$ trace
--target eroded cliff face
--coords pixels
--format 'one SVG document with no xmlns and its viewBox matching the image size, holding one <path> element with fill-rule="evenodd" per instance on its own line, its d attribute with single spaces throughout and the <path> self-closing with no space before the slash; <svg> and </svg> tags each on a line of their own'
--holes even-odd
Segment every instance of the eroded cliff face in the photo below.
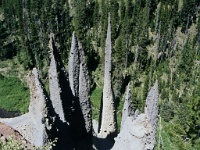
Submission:
<svg viewBox="0 0 200 150">
<path fill-rule="evenodd" d="M 146 102 L 145 113 L 138 115 L 139 116 L 131 115 L 127 116 L 128 113 L 129 115 L 129 109 L 124 109 L 123 114 L 124 115 L 125 114 L 123 126 L 120 132 L 115 140 L 115 143 L 112 149 L 113 150 L 123 150 L 127 149 L 142 150 L 153 150 L 155 143 L 155 136 L 157 127 L 158 107 L 158 85 L 157 80 L 154 85 L 150 90 L 147 97 Z M 128 108 L 126 103 L 124 107 Z"/>
<path fill-rule="evenodd" d="M 32 138 L 33 142 L 38 144 L 40 144 L 35 146 L 41 146 L 45 144 L 43 143 L 46 143 L 48 139 L 48 136 L 46 132 L 45 126 L 47 125 L 47 128 L 49 125 L 47 121 L 46 123 L 46 118 L 48 114 L 49 116 L 46 105 L 47 101 L 46 102 L 47 97 L 44 93 L 44 88 L 41 83 L 39 77 L 38 73 L 36 68 L 34 68 L 32 72 L 32 73 L 29 74 L 28 81 L 29 86 L 30 90 L 31 99 L 29 107 L 29 112 L 30 116 L 33 121 L 32 123 L 33 125 Z"/>
<path fill-rule="evenodd" d="M 111 28 L 110 19 L 110 15 L 109 13 L 108 19 L 108 23 L 107 34 L 105 52 L 105 61 L 104 76 L 104 80 L 103 97 L 103 101 L 102 114 L 100 131 L 99 136 L 106 137 L 111 134 L 116 134 L 117 130 L 117 125 L 115 108 L 113 91 L 112 87 L 111 78 L 111 72 L 112 54 L 111 35 Z"/>
</svg>

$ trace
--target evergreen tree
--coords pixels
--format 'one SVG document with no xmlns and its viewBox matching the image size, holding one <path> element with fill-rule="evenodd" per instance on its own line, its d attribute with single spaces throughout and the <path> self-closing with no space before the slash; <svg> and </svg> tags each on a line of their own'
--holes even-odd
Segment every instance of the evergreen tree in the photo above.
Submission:
<svg viewBox="0 0 200 150">
<path fill-rule="evenodd" d="M 119 23 L 118 25 L 119 19 L 118 11 L 119 9 L 119 3 L 115 0 L 111 0 L 110 3 L 110 7 L 111 21 L 112 38 L 112 42 L 114 42 L 118 36 L 119 35 L 118 31 L 119 33 Z"/>
<path fill-rule="evenodd" d="M 75 13 L 73 18 L 74 26 L 76 33 L 79 39 L 82 43 L 86 43 L 84 41 L 85 34 L 86 35 L 87 28 L 86 24 L 87 26 L 86 19 L 87 21 L 86 10 L 86 0 L 76 0 L 73 5 L 74 7 Z"/>
</svg>

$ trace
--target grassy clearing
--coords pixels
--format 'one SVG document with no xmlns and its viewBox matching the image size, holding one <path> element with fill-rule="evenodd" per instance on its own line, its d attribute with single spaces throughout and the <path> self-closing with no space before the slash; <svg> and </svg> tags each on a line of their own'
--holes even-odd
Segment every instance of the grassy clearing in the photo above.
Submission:
<svg viewBox="0 0 200 150">
<path fill-rule="evenodd" d="M 90 99 L 92 104 L 92 108 L 93 118 L 94 119 L 98 120 L 100 111 L 101 100 L 103 89 L 101 88 L 96 88 L 94 89 L 96 90 L 92 91 Z"/>
<path fill-rule="evenodd" d="M 121 99 L 119 105 L 117 109 L 117 115 L 116 113 L 117 117 L 117 121 L 118 133 L 120 131 L 121 125 L 122 115 L 122 111 L 124 103 L 124 99 L 123 102 Z"/>
<path fill-rule="evenodd" d="M 6 77 L 0 74 L 0 106 L 6 110 L 11 111 L 20 111 L 20 113 L 24 113 L 28 111 L 29 99 L 29 89 L 24 85 L 22 83 L 19 79 L 20 78 L 14 77 Z"/>
</svg>

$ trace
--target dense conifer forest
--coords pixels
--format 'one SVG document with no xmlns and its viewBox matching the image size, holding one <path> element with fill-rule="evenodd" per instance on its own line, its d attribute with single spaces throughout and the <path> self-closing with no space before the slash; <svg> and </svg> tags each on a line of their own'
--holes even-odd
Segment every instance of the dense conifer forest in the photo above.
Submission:
<svg viewBox="0 0 200 150">
<path fill-rule="evenodd" d="M 50 33 L 54 33 L 56 41 L 59 45 L 60 55 L 66 67 L 68 63 L 73 30 L 82 44 L 82 47 L 85 53 L 91 82 L 91 97 L 93 118 L 98 120 L 100 107 L 101 95 L 103 90 L 104 76 L 104 55 L 105 43 L 108 20 L 108 14 L 110 14 L 112 39 L 112 83 L 114 95 L 116 103 L 118 126 L 120 124 L 126 86 L 130 81 L 132 100 L 134 106 L 134 110 L 144 111 L 146 97 L 151 86 L 158 80 L 159 94 L 159 110 L 157 134 L 156 150 L 196 150 L 200 148 L 200 0 L 37 0 L 0 0 L 0 107 L 10 111 L 18 111 L 22 113 L 28 112 L 28 106 L 29 102 L 26 81 L 27 72 L 35 67 L 38 69 L 43 82 L 48 90 L 48 82 L 47 78 L 48 70 L 50 64 L 48 43 Z"/>
</svg>

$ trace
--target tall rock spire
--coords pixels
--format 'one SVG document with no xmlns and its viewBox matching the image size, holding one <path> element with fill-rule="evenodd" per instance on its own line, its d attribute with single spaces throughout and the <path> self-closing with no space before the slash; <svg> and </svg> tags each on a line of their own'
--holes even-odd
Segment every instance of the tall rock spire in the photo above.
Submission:
<svg viewBox="0 0 200 150">
<path fill-rule="evenodd" d="M 146 102 L 145 113 L 143 113 L 135 117 L 136 116 L 129 116 L 126 117 L 126 114 L 125 115 L 126 118 L 123 117 L 121 117 L 125 119 L 123 126 L 120 132 L 115 140 L 115 143 L 112 149 L 113 150 L 129 149 L 140 150 L 153 150 L 155 145 L 156 140 L 155 139 L 157 126 L 158 108 L 158 82 L 156 81 L 154 85 L 150 90 L 147 97 Z"/>
<path fill-rule="evenodd" d="M 35 146 L 38 147 L 44 146 L 48 141 L 52 141 L 56 138 L 58 138 L 57 143 L 55 149 L 67 149 L 72 150 L 73 148 L 71 137 L 70 138 L 71 135 L 68 124 L 61 121 L 59 116 L 55 112 L 50 99 L 39 77 L 38 72 L 36 68 L 34 68 L 32 72 L 28 74 L 28 83 L 30 90 L 30 94 L 31 98 L 29 108 L 29 112 L 26 114 L 13 118 L 0 119 L 0 122 L 2 122 L 12 127 L 16 130 L 28 141 Z M 66 144 L 66 141 L 68 141 L 68 144 Z"/>
<path fill-rule="evenodd" d="M 122 110 L 122 115 L 121 128 L 122 130 L 125 121 L 128 116 L 133 116 L 134 114 L 133 106 L 131 105 L 133 105 L 132 100 L 130 86 L 130 82 L 127 87 L 126 92 L 124 106 Z"/>
<path fill-rule="evenodd" d="M 80 66 L 79 55 L 79 51 L 78 40 L 75 34 L 75 32 L 73 32 L 72 37 L 72 42 L 71 47 L 69 60 L 68 64 L 69 80 L 71 89 L 74 96 L 78 97 L 79 83 L 79 70 Z"/>
<path fill-rule="evenodd" d="M 152 128 L 152 132 L 149 134 L 148 138 L 149 138 L 147 143 L 146 146 L 147 149 L 153 149 L 154 146 L 156 142 L 156 137 L 155 139 L 157 128 L 158 112 L 158 100 L 159 96 L 158 89 L 158 82 L 157 79 L 154 85 L 150 90 L 149 92 L 146 100 L 145 113 L 147 117 L 148 122 L 150 123 Z"/>
<path fill-rule="evenodd" d="M 61 96 L 62 90 L 59 83 L 60 83 L 59 78 L 60 80 L 60 71 L 64 71 L 63 70 L 59 68 L 61 68 L 60 64 L 56 57 L 58 53 L 58 50 L 55 44 L 54 34 L 52 32 L 50 35 L 49 45 L 50 53 L 50 59 L 51 59 L 49 71 L 49 84 L 50 94 L 50 98 L 52 101 L 52 103 L 56 113 L 59 115 L 60 119 L 64 122 L 66 121 L 65 119 L 63 105 L 61 100 L 62 100 Z"/>
<path fill-rule="evenodd" d="M 47 131 L 50 127 L 51 126 L 47 120 L 48 114 L 47 102 L 49 96 L 45 95 L 44 88 L 41 83 L 39 77 L 38 73 L 36 68 L 34 68 L 32 72 L 28 74 L 28 82 L 30 90 L 30 94 L 31 98 L 29 108 L 29 112 L 26 114 L 22 115 L 18 117 L 5 119 L 0 119 L 0 122 L 2 122 L 12 127 L 16 130 L 28 141 L 35 146 L 40 147 L 38 146 L 43 146 L 48 140 L 48 136 Z"/>
<path fill-rule="evenodd" d="M 74 97 L 73 102 L 74 113 L 72 113 L 73 117 L 74 130 L 75 134 L 75 138 L 77 142 L 75 148 L 79 149 L 80 148 L 84 150 L 85 149 L 90 149 L 92 138 L 92 113 L 90 99 L 90 82 L 89 75 L 86 63 L 86 57 L 83 49 L 81 44 L 75 34 L 75 32 L 73 32 L 72 39 L 69 62 L 68 61 L 69 80 L 71 89 Z M 76 126 L 75 123 L 79 123 Z M 79 126 L 82 125 L 81 127 Z"/>
<path fill-rule="evenodd" d="M 92 112 L 90 98 L 90 85 L 89 74 L 87 69 L 86 60 L 85 54 L 79 41 L 79 46 L 80 60 L 80 64 L 79 81 L 79 100 L 81 108 L 85 122 L 85 126 L 87 133 L 91 134 L 92 136 Z"/>
<path fill-rule="evenodd" d="M 42 146 L 48 141 L 48 137 L 46 127 L 50 127 L 46 123 L 46 118 L 48 115 L 48 113 L 46 105 L 46 100 L 47 98 L 45 94 L 39 78 L 37 70 L 34 68 L 32 72 L 28 74 L 28 82 L 30 90 L 30 94 L 31 98 L 29 108 L 29 112 L 26 114 L 22 115 L 18 117 L 5 119 L 0 119 L 0 122 L 2 122 L 12 127 L 16 130 L 28 141 L 32 144 L 37 147 Z"/>
<path fill-rule="evenodd" d="M 102 117 L 100 131 L 100 135 L 104 137 L 114 133 L 115 134 L 117 130 L 116 115 L 115 109 L 114 98 L 111 81 L 111 70 L 112 54 L 111 35 L 111 30 L 110 17 L 110 13 L 108 16 L 108 23 L 107 34 L 105 52 L 105 68 L 104 79 L 103 98 Z"/>
<path fill-rule="evenodd" d="M 33 136 L 31 140 L 36 144 L 33 145 L 40 146 L 45 145 L 43 144 L 47 142 L 48 136 L 45 130 L 45 122 L 41 122 L 44 121 L 46 121 L 46 118 L 48 114 L 47 106 L 47 102 L 46 100 L 48 99 L 46 95 L 44 95 L 44 88 L 41 83 L 39 77 L 38 73 L 36 68 L 34 68 L 32 72 L 29 74 L 28 78 L 28 82 L 30 91 L 31 99 L 29 107 L 29 113 L 32 120 L 34 120 L 33 123 L 33 127 L 32 136 Z"/>
</svg>

